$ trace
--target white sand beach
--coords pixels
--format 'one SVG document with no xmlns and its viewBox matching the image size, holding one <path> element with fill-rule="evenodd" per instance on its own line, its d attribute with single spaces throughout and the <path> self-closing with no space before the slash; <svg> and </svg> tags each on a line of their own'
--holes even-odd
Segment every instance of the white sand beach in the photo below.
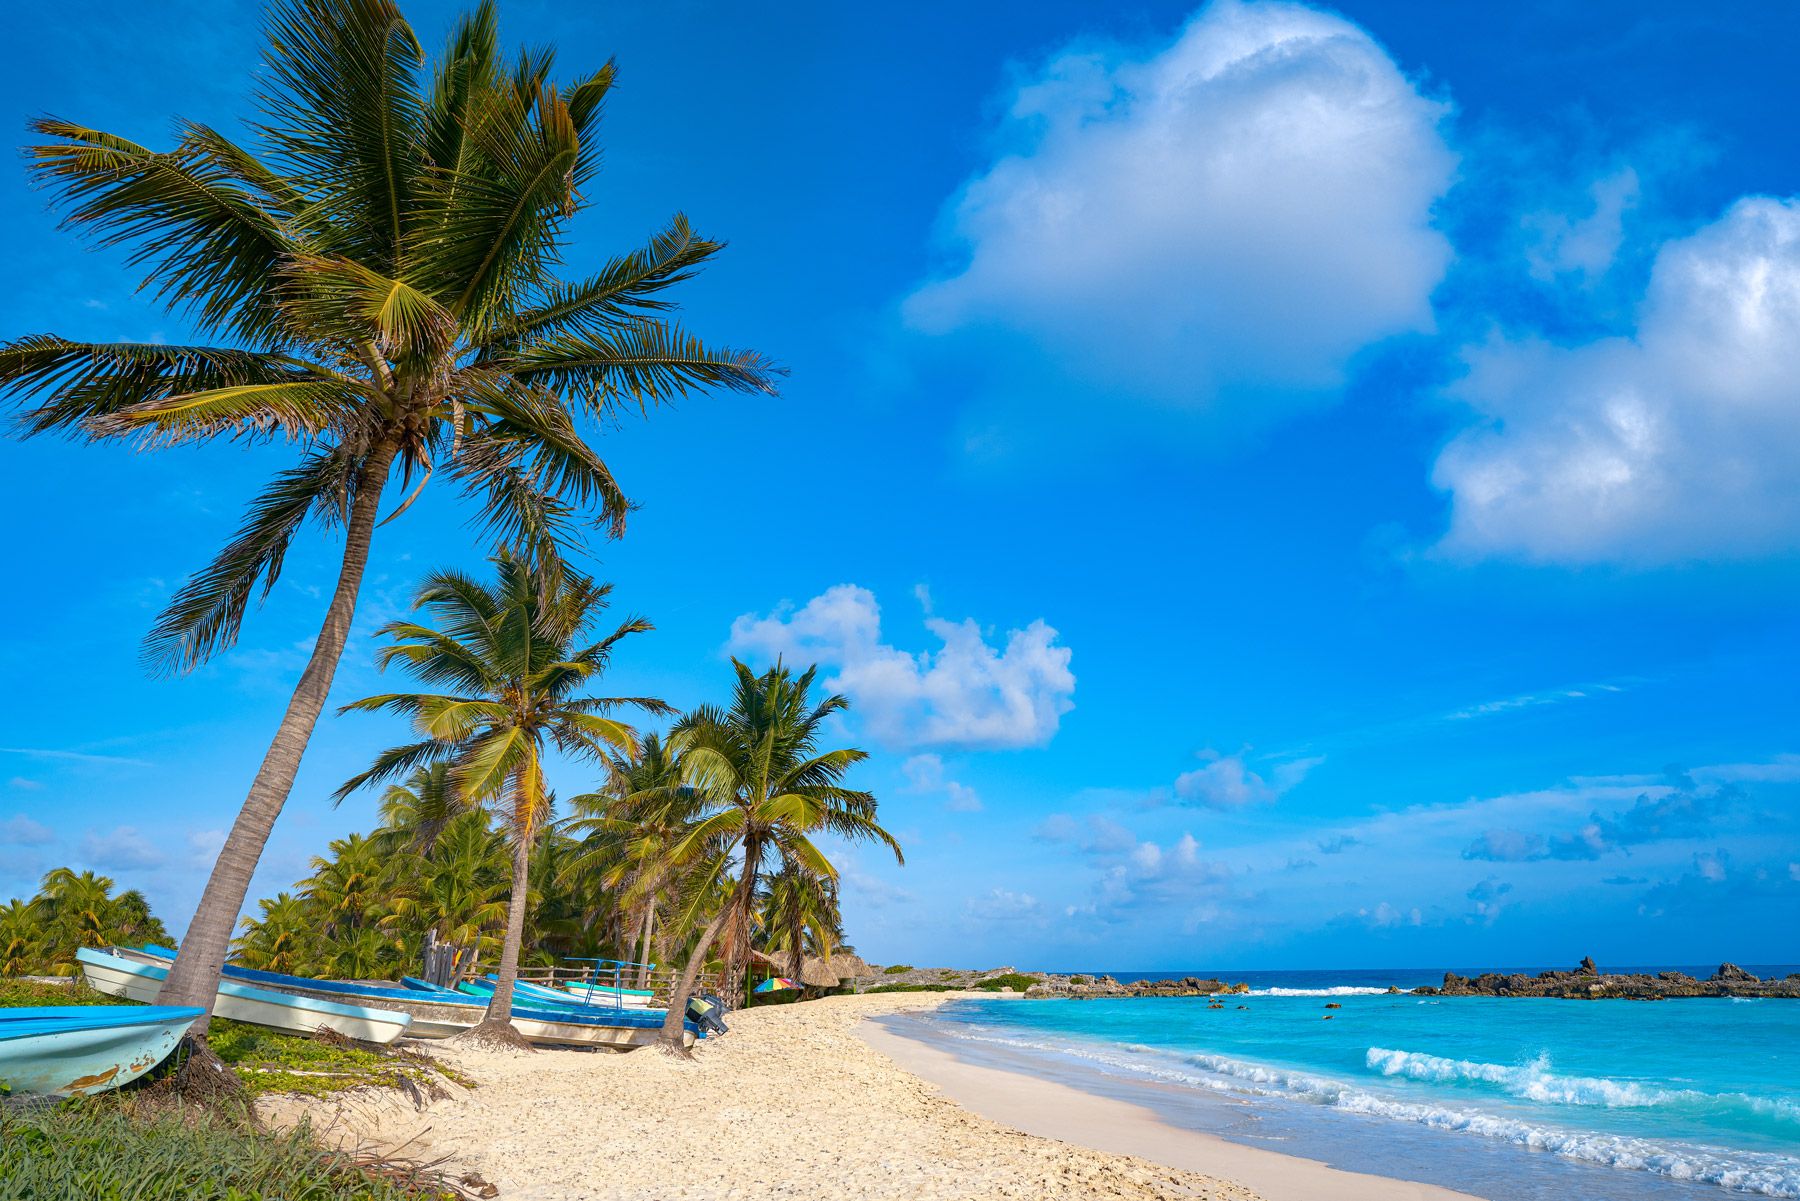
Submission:
<svg viewBox="0 0 1800 1201">
<path fill-rule="evenodd" d="M 958 1199 L 1203 1198 L 1212 1201 L 1449 1201 L 1461 1193 L 1345 1172 L 1166 1126 L 1144 1109 L 1031 1078 L 969 1065 L 869 1024 L 865 1018 L 936 1006 L 944 994 L 887 994 L 835 998 L 733 1014 L 729 1036 L 701 1044 L 692 1063 L 645 1050 L 626 1055 L 547 1051 L 528 1054 L 432 1048 L 480 1085 L 419 1111 L 391 1100 L 308 1105 L 315 1124 L 340 1122 L 339 1134 L 390 1145 L 408 1141 L 412 1157 L 449 1155 L 500 1187 L 500 1197 L 548 1201 L 753 1201 L 758 1198 Z"/>
</svg>

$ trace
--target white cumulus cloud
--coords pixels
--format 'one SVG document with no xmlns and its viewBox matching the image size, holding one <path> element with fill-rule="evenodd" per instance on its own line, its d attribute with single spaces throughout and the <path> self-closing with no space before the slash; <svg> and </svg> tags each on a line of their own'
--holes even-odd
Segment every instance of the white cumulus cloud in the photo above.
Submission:
<svg viewBox="0 0 1800 1201">
<path fill-rule="evenodd" d="M 1800 202 L 1757 197 L 1740 200 L 1717 222 L 1660 248 L 1633 334 L 1565 348 L 1534 340 L 1495 340 L 1469 354 L 1470 371 L 1455 391 L 1481 418 L 1444 448 L 1433 481 L 1451 495 L 1451 520 L 1440 549 L 1459 557 L 1501 556 L 1546 563 L 1656 563 L 1735 557 L 1790 550 L 1800 541 L 1800 401 Z"/>
<path fill-rule="evenodd" d="M 908 323 L 924 332 L 984 331 L 1012 339 L 1031 361 L 1051 360 L 1075 378 L 1166 405 L 1196 407 L 1243 389 L 1264 410 L 1278 403 L 1271 392 L 1304 397 L 1339 384 L 1355 352 L 1392 334 L 1432 329 L 1431 294 L 1452 259 L 1451 245 L 1431 224 L 1431 208 L 1451 183 L 1457 162 L 1438 131 L 1447 106 L 1420 93 L 1378 43 L 1351 21 L 1299 5 L 1218 0 L 1193 17 L 1172 43 L 1151 49 L 1071 46 L 1016 87 L 995 141 L 1007 151 L 964 186 L 944 217 L 957 267 L 913 292 L 903 307 Z"/>
<path fill-rule="evenodd" d="M 882 641 L 880 606 L 870 590 L 846 583 L 832 587 L 796 610 L 786 605 L 765 616 L 746 614 L 734 620 L 728 645 L 734 654 L 785 658 L 791 664 L 821 663 L 835 671 L 827 685 L 851 697 L 854 714 L 877 740 L 895 747 L 1019 748 L 1046 744 L 1057 731 L 1061 716 L 1072 708 L 1075 677 L 1070 670 L 1071 651 L 1057 643 L 1057 631 L 1040 619 L 1008 633 L 1003 646 L 992 645 L 974 620 L 954 622 L 927 614 L 923 625 L 942 644 L 932 651 L 908 652 Z"/>
</svg>

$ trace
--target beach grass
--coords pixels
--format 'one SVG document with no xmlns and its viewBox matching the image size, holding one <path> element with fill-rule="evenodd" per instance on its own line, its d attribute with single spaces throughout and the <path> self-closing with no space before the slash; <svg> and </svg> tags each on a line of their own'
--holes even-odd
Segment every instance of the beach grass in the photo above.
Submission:
<svg viewBox="0 0 1800 1201">
<path fill-rule="evenodd" d="M 215 1198 L 226 1201 L 279 1198 L 283 1201 L 392 1201 L 430 1196 L 363 1173 L 344 1156 L 318 1148 L 305 1128 L 278 1134 L 255 1132 L 238 1125 L 180 1112 L 144 1119 L 110 1097 L 91 1101 L 14 1110 L 0 1107 L 0 1201 L 124 1201 L 187 1201 L 192 1198 Z"/>
</svg>

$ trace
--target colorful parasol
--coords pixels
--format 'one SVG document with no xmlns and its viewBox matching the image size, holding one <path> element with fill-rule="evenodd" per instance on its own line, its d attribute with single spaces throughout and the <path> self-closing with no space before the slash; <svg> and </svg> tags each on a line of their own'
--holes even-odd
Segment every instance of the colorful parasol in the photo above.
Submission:
<svg viewBox="0 0 1800 1201">
<path fill-rule="evenodd" d="M 776 977 L 768 979 L 756 985 L 753 991 L 757 993 L 764 993 L 785 990 L 796 990 L 801 987 L 789 978 Z"/>
</svg>

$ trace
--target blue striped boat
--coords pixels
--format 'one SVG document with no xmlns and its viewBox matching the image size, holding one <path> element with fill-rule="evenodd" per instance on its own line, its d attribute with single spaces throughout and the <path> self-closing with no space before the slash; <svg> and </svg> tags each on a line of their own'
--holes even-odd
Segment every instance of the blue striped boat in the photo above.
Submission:
<svg viewBox="0 0 1800 1201">
<path fill-rule="evenodd" d="M 590 1007 L 572 1001 L 567 1006 L 542 1004 L 516 994 L 511 1023 L 534 1044 L 560 1046 L 594 1046 L 625 1050 L 656 1042 L 666 1015 L 666 1010 Z M 487 980 L 472 980 L 458 985 L 467 995 L 491 998 L 495 986 Z M 684 1020 L 684 1043 L 690 1046 L 695 1039 L 705 1037 L 705 1032 L 691 1020 Z"/>
<path fill-rule="evenodd" d="M 409 1015 L 411 1022 L 405 1036 L 428 1039 L 446 1038 L 472 1027 L 482 1020 L 486 1011 L 486 1001 L 455 993 L 427 996 L 411 989 L 321 980 L 229 965 L 222 968 L 224 978 L 282 993 L 322 1000 L 391 1010 Z M 172 963 L 175 952 L 160 947 L 144 946 L 134 951 L 122 950 L 124 956 Z"/>
<path fill-rule="evenodd" d="M 217 1016 L 266 1027 L 286 1033 L 311 1036 L 323 1027 L 366 1042 L 390 1043 L 405 1033 L 412 1019 L 406 1014 L 391 1010 L 345 1004 L 273 991 L 221 978 L 212 1010 Z M 99 992 L 149 1004 L 155 1003 L 170 969 L 140 953 L 114 948 L 106 952 L 81 947 L 76 954 L 88 984 Z"/>
<path fill-rule="evenodd" d="M 172 1052 L 187 1029 L 204 1011 L 193 1007 L 57 1006 L 0 1009 L 0 1094 L 26 1094 L 65 1097 L 97 1094 L 122 1086 L 158 1065 Z"/>
</svg>

